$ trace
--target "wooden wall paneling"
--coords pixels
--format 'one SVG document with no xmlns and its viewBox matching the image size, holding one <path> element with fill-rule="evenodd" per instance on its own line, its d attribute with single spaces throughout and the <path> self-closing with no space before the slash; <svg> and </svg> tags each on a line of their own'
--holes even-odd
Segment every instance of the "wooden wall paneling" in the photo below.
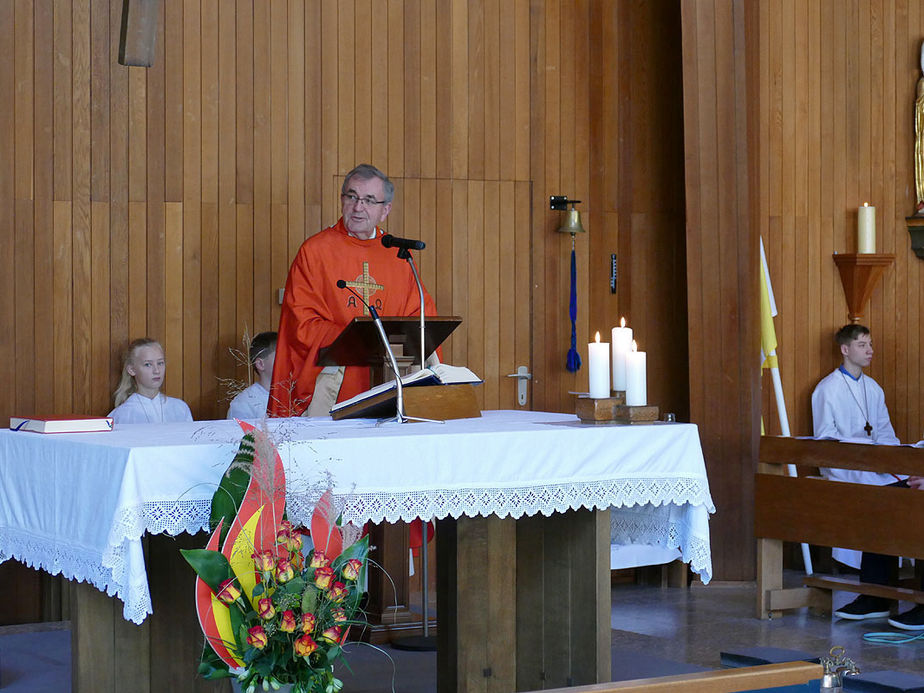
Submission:
<svg viewBox="0 0 924 693">
<path fill-rule="evenodd" d="M 90 155 L 91 201 L 107 201 L 109 196 L 110 150 L 108 146 L 111 96 L 110 87 L 110 67 L 108 59 L 110 47 L 109 20 L 109 5 L 91 3 L 90 10 L 91 25 L 90 32 L 90 65 L 91 73 L 90 92 L 92 96 L 90 103 L 91 115 L 91 150 Z"/>
<path fill-rule="evenodd" d="M 468 364 L 471 369 L 468 334 L 472 327 L 468 287 L 472 281 L 469 275 L 469 235 L 467 230 L 473 222 L 469 217 L 469 186 L 465 180 L 453 180 L 451 192 L 452 219 L 451 224 L 452 234 L 451 253 L 452 251 L 451 302 L 448 314 L 462 316 L 465 321 L 451 338 L 452 344 L 452 362 L 459 364 Z"/>
<path fill-rule="evenodd" d="M 469 99 L 470 83 L 477 92 L 477 84 L 470 73 L 469 56 L 470 46 L 468 0 L 451 0 L 451 67 L 448 79 L 452 86 L 451 95 L 451 121 L 450 125 L 451 157 L 450 178 L 463 180 L 469 176 L 469 137 L 470 103 Z"/>
<path fill-rule="evenodd" d="M 183 21 L 183 163 L 182 266 L 182 342 L 180 351 L 174 351 L 174 364 L 178 357 L 182 358 L 182 380 L 174 378 L 173 385 L 197 416 L 202 405 L 200 396 L 201 358 L 201 318 L 202 304 L 201 281 L 202 262 L 201 245 L 202 155 L 202 104 L 201 5 L 194 3 L 185 3 Z"/>
<path fill-rule="evenodd" d="M 403 127 L 403 138 L 402 175 L 408 177 L 421 175 L 421 73 L 422 67 L 421 0 L 405 0 L 403 8 L 403 59 L 402 72 L 404 76 L 403 95 L 404 112 L 402 117 Z"/>
<path fill-rule="evenodd" d="M 0 243 L 7 248 L 15 248 L 16 230 L 16 204 L 15 200 L 16 150 L 15 145 L 16 99 L 4 98 L 0 100 Z M 20 304 L 15 300 L 6 300 L 0 308 L 0 324 L 6 327 L 7 338 L 0 342 L 0 406 L 3 412 L 14 412 L 16 404 L 16 353 L 15 306 Z M 15 50 L 0 52 L 0 94 L 15 94 L 16 74 Z M 6 297 L 16 297 L 15 266 L 15 251 L 0 255 L 0 290 Z M 16 29 L 14 5 L 8 3 L 0 5 L 0 43 L 10 47 L 15 44 Z"/>
<path fill-rule="evenodd" d="M 467 219 L 466 234 L 468 243 L 467 264 L 467 327 L 466 331 L 468 367 L 481 376 L 485 371 L 485 329 L 483 308 L 485 299 L 485 274 L 483 250 L 486 230 L 484 217 L 485 185 L 483 181 L 469 180 L 467 186 Z M 476 392 L 481 409 L 485 408 L 485 388 L 477 388 Z"/>
<path fill-rule="evenodd" d="M 437 208 L 445 201 L 437 199 L 437 181 L 431 178 L 419 180 L 418 202 L 417 209 L 414 213 L 414 217 L 418 222 L 415 232 L 419 235 L 411 237 L 421 239 L 426 245 L 425 253 L 417 253 L 415 260 L 418 264 L 421 279 L 435 301 L 439 300 L 436 294 L 439 286 L 438 277 L 439 267 L 437 260 L 440 251 L 438 243 L 437 226 Z M 436 303 L 439 311 L 440 303 Z"/>
<path fill-rule="evenodd" d="M 355 113 L 355 121 L 353 127 L 352 148 L 347 148 L 351 156 L 351 163 L 345 164 L 344 174 L 356 164 L 365 162 L 372 163 L 373 138 L 372 131 L 374 121 L 385 116 L 383 112 L 376 113 L 372 108 L 373 90 L 373 83 L 384 78 L 380 57 L 370 47 L 373 43 L 372 36 L 376 27 L 372 0 L 354 0 L 352 9 L 353 15 L 351 22 L 341 22 L 340 27 L 341 32 L 350 33 L 346 43 L 341 42 L 339 47 L 350 50 L 350 61 L 340 66 L 342 84 L 346 93 L 340 95 L 351 99 L 349 112 Z"/>
<path fill-rule="evenodd" d="M 218 262 L 219 252 L 219 167 L 220 91 L 219 0 L 204 0 L 201 4 L 201 194 L 202 200 L 200 212 L 201 284 L 201 320 L 200 381 L 198 387 L 200 398 L 199 416 L 203 418 L 222 418 L 226 411 L 218 391 L 220 337 L 219 328 L 219 311 L 221 303 L 219 282 L 220 270 Z"/>
<path fill-rule="evenodd" d="M 501 115 L 500 104 L 501 98 L 500 37 L 500 11 L 498 0 L 485 0 L 483 7 L 482 41 L 483 59 L 483 117 L 484 139 L 483 152 L 480 157 L 483 162 L 482 177 L 488 180 L 496 180 L 500 178 L 500 157 L 501 135 L 500 130 L 504 125 Z"/>
<path fill-rule="evenodd" d="M 355 77 L 356 73 L 355 56 L 358 51 L 355 39 L 354 29 L 356 22 L 354 2 L 343 2 L 338 5 L 337 25 L 338 29 L 337 53 L 337 99 L 336 124 L 330 135 L 336 143 L 337 153 L 337 173 L 347 173 L 356 163 L 354 153 L 354 143 L 357 115 L 354 106 L 356 88 Z M 359 50 L 365 51 L 368 46 L 360 46 Z"/>
<path fill-rule="evenodd" d="M 421 177 L 431 179 L 437 177 L 437 163 L 438 136 L 437 103 L 438 79 L 438 43 L 447 43 L 439 32 L 437 21 L 438 11 L 437 3 L 426 0 L 420 3 L 420 15 L 419 28 L 420 46 L 419 69 L 416 78 L 419 83 L 420 102 L 419 141 L 420 156 L 419 173 Z"/>
<path fill-rule="evenodd" d="M 484 404 L 486 409 L 500 409 L 499 374 L 499 365 L 501 345 L 500 306 L 503 300 L 501 274 L 502 270 L 501 246 L 499 241 L 502 231 L 501 216 L 500 183 L 489 181 L 484 183 L 482 239 L 479 246 L 482 257 L 483 285 L 480 310 L 483 316 L 483 326 L 482 343 L 484 368 L 479 374 L 484 378 Z"/>
<path fill-rule="evenodd" d="M 218 150 L 217 171 L 217 295 L 217 376 L 224 379 L 237 378 L 236 364 L 228 349 L 239 348 L 241 336 L 236 314 L 236 267 L 237 249 L 236 245 L 237 143 L 237 58 L 236 7 L 230 3 L 217 2 L 217 63 L 218 97 L 216 133 Z M 226 393 L 224 388 L 219 388 L 216 398 L 219 403 L 219 414 L 224 409 Z"/>
<path fill-rule="evenodd" d="M 474 180 L 482 180 L 486 177 L 485 164 L 485 97 L 484 92 L 486 81 L 485 46 L 486 31 L 485 24 L 485 0 L 471 0 L 468 5 L 467 30 L 464 38 L 468 41 L 467 60 L 468 81 L 467 85 L 468 121 L 466 172 L 463 177 Z M 462 34 L 457 37 L 462 41 Z"/>
<path fill-rule="evenodd" d="M 530 117 L 531 119 L 531 49 L 532 41 L 530 7 L 530 0 L 514 0 L 514 59 L 514 79 L 513 84 L 515 103 L 514 119 L 509 125 L 514 130 L 509 134 L 515 143 L 513 178 L 517 180 L 529 180 L 532 158 Z"/>
<path fill-rule="evenodd" d="M 386 80 L 388 88 L 387 112 L 387 144 L 385 169 L 389 176 L 405 177 L 404 155 L 406 148 L 404 125 L 406 95 L 404 90 L 405 54 L 405 43 L 403 3 L 391 1 L 387 3 L 385 19 L 385 37 L 387 41 L 387 71 L 381 76 Z"/>
<path fill-rule="evenodd" d="M 55 50 L 54 71 L 54 190 L 55 200 L 72 200 L 71 184 L 72 168 L 72 127 L 71 123 L 72 93 L 72 70 L 71 59 L 72 35 L 71 2 L 63 0 L 54 0 L 54 46 Z M 19 141 L 32 141 L 33 136 L 31 119 L 27 136 Z M 19 35 L 32 39 L 32 25 Z M 31 165 L 22 170 L 30 173 Z"/>
<path fill-rule="evenodd" d="M 518 201 L 516 194 L 517 183 L 511 180 L 503 180 L 498 185 L 498 212 L 496 218 L 497 229 L 489 231 L 496 239 L 493 250 L 497 258 L 497 348 L 496 352 L 497 404 L 498 409 L 517 409 L 517 380 L 505 376 L 516 371 L 518 314 L 527 312 L 528 285 L 521 291 L 517 279 L 517 238 L 519 230 L 517 226 Z"/>
<path fill-rule="evenodd" d="M 253 234 L 252 238 L 253 274 L 238 280 L 250 285 L 252 316 L 249 322 L 252 334 L 260 333 L 271 320 L 270 297 L 271 248 L 276 229 L 273 224 L 271 206 L 276 194 L 276 160 L 285 147 L 285 129 L 273 114 L 277 107 L 285 113 L 284 87 L 278 83 L 277 72 L 284 73 L 284 69 L 275 70 L 273 44 L 283 40 L 285 36 L 274 36 L 270 5 L 261 7 L 255 7 L 254 20 L 254 95 L 255 107 L 254 150 L 254 172 L 255 176 Z M 274 102 L 274 96 L 280 100 L 278 107 Z"/>
<path fill-rule="evenodd" d="M 457 43 L 453 25 L 453 4 L 451 0 L 441 0 L 435 3 L 435 27 L 432 33 L 435 40 L 435 54 L 432 74 L 435 103 L 435 119 L 437 130 L 437 136 L 433 151 L 435 169 L 432 175 L 441 179 L 447 179 L 452 175 L 455 114 L 453 105 L 454 85 L 453 76 L 455 47 Z"/>
<path fill-rule="evenodd" d="M 154 150 L 148 155 L 157 158 L 163 157 L 163 180 L 148 181 L 148 186 L 158 190 L 163 189 L 163 200 L 167 202 L 181 202 L 184 198 L 184 176 L 183 172 L 185 127 L 184 122 L 184 12 L 183 3 L 163 3 L 156 42 L 157 55 L 154 66 L 145 70 L 121 68 L 133 75 L 149 74 L 148 78 L 150 97 L 156 101 L 149 110 L 152 118 L 163 121 L 163 153 Z M 152 123 L 149 136 L 158 146 L 160 123 Z M 152 160 L 149 165 L 151 175 L 158 176 L 161 172 L 160 164 Z M 162 95 L 155 94 L 162 78 Z M 163 78 L 159 73 L 162 69 Z"/>
<path fill-rule="evenodd" d="M 339 117 L 340 93 L 340 84 L 338 68 L 339 62 L 342 59 L 339 42 L 335 45 L 325 44 L 319 51 L 320 75 L 320 90 L 317 96 L 321 104 L 320 132 L 319 173 L 323 171 L 323 176 L 319 176 L 317 190 L 323 193 L 329 184 L 327 177 L 333 172 L 339 172 L 341 167 L 339 156 Z M 322 36 L 339 36 L 339 11 L 343 5 L 337 0 L 321 0 L 320 24 Z M 327 202 L 322 197 L 318 202 L 322 204 L 322 224 L 331 223 L 324 221 Z M 384 116 L 387 99 L 383 99 L 380 103 L 382 119 L 387 121 Z M 388 82 L 380 69 L 377 75 L 382 82 Z M 308 235 L 316 233 L 321 228 L 309 228 Z M 376 17 L 377 26 L 382 26 L 383 17 Z"/>
<path fill-rule="evenodd" d="M 91 388 L 89 363 L 91 356 L 91 298 L 90 291 L 92 271 L 91 263 L 90 216 L 91 177 L 90 173 L 91 151 L 90 100 L 91 72 L 90 59 L 91 33 L 89 0 L 73 3 L 73 65 L 72 84 L 73 106 L 73 167 L 72 254 L 73 269 L 72 328 L 72 356 L 75 367 L 72 372 L 73 386 L 73 411 L 91 414 Z"/>
<path fill-rule="evenodd" d="M 514 261 L 511 268 L 515 277 L 513 295 L 514 301 L 512 321 L 515 330 L 514 345 L 514 358 L 509 373 L 514 373 L 520 365 L 526 366 L 536 379 L 536 365 L 532 350 L 533 344 L 531 325 L 534 290 L 533 285 L 531 244 L 532 214 L 532 191 L 530 183 L 526 181 L 518 181 L 514 183 L 512 229 Z M 527 402 L 522 407 L 516 398 L 516 380 L 504 378 L 512 389 L 510 408 L 532 408 L 534 399 L 534 380 L 527 382 Z"/>
<path fill-rule="evenodd" d="M 285 242 L 273 246 L 272 291 L 283 287 L 290 263 L 306 232 L 306 202 L 304 194 L 307 168 L 306 147 L 308 124 L 308 115 L 306 107 L 306 80 L 309 69 L 305 30 L 305 18 L 308 13 L 304 4 L 295 0 L 290 0 L 288 27 L 289 36 L 288 49 L 288 130 L 287 135 L 288 157 L 287 184 L 287 235 Z M 278 326 L 280 308 L 274 294 L 272 317 L 272 330 Z M 317 101 L 312 92 L 312 102 Z"/>
<path fill-rule="evenodd" d="M 495 125 L 498 141 L 498 179 L 505 181 L 512 181 L 516 179 L 517 167 L 517 111 L 518 107 L 517 70 L 517 45 L 516 4 L 511 2 L 500 2 L 498 10 L 498 71 L 496 77 L 498 96 L 497 121 Z"/>
<path fill-rule="evenodd" d="M 144 186 L 145 192 L 142 198 L 146 203 L 146 290 L 148 297 L 146 335 L 156 339 L 162 339 L 165 331 L 165 283 L 170 280 L 165 276 L 164 252 L 165 236 L 164 202 L 167 197 L 167 179 L 171 180 L 171 193 L 180 199 L 182 192 L 182 179 L 179 166 L 174 175 L 168 176 L 168 149 L 173 155 L 170 161 L 179 163 L 182 153 L 183 135 L 179 120 L 182 116 L 182 102 L 172 101 L 167 109 L 167 42 L 165 34 L 165 18 L 163 11 L 158 19 L 154 63 L 150 68 L 127 68 L 120 65 L 117 69 L 128 71 L 132 80 L 144 83 L 144 100 L 136 106 L 145 109 L 145 117 L 143 122 L 145 143 L 139 146 L 139 138 L 132 137 L 131 147 L 141 146 L 140 152 L 134 152 L 130 155 L 133 160 L 142 159 L 144 176 L 132 169 L 132 188 Z M 182 85 L 177 57 L 181 44 L 171 38 L 169 43 L 172 96 L 177 94 Z M 177 131 L 168 137 L 168 127 Z"/>
<path fill-rule="evenodd" d="M 235 285 L 236 293 L 236 321 L 238 332 L 242 334 L 245 328 L 252 337 L 255 333 L 253 322 L 253 285 L 252 281 L 255 264 L 255 260 L 253 251 L 255 234 L 254 225 L 256 216 L 255 205 L 237 204 L 236 233 L 237 248 Z"/>
<path fill-rule="evenodd" d="M 429 285 L 437 305 L 437 310 L 440 315 L 462 315 L 457 310 L 454 290 L 456 283 L 455 274 L 458 266 L 455 262 L 455 248 L 456 238 L 463 235 L 456 231 L 454 223 L 455 219 L 456 201 L 454 197 L 455 183 L 442 178 L 435 181 L 434 194 L 432 207 L 435 212 L 435 251 L 432 255 L 433 263 L 438 269 L 434 284 Z M 448 363 L 463 365 L 456 357 L 454 346 L 457 340 L 451 336 L 444 345 L 443 357 Z"/>
<path fill-rule="evenodd" d="M 235 18 L 236 30 L 235 52 L 236 64 L 236 80 L 235 85 L 237 110 L 236 115 L 236 190 L 235 199 L 237 203 L 248 205 L 254 202 L 254 100 L 255 96 L 254 87 L 254 5 L 246 0 L 238 0 Z"/>
<path fill-rule="evenodd" d="M 183 312 L 185 272 L 184 273 L 183 236 L 186 211 L 183 203 L 167 201 L 164 205 L 165 229 L 165 274 L 172 279 L 166 283 L 164 302 L 166 315 L 165 330 L 161 343 L 164 348 L 168 369 L 164 387 L 166 394 L 186 399 L 183 392 L 186 361 L 184 351 L 184 317 Z M 187 401 L 193 411 L 193 417 L 197 414 L 191 403 Z"/>
<path fill-rule="evenodd" d="M 48 270 L 47 259 L 39 282 L 36 281 L 31 260 L 34 248 L 33 202 L 28 199 L 16 199 L 12 206 L 11 220 L 14 225 L 13 242 L 9 275 L 13 282 L 13 291 L 6 295 L 14 297 L 13 306 L 18 307 L 34 304 L 36 283 L 40 284 L 40 292 L 50 298 L 53 294 L 52 277 Z M 50 312 L 42 316 L 34 316 L 27 310 L 18 309 L 12 312 L 9 325 L 14 326 L 15 346 L 11 360 L 15 368 L 9 383 L 15 393 L 14 401 L 17 408 L 27 412 L 49 407 L 52 402 L 36 402 L 35 397 L 35 359 L 34 354 L 36 317 L 54 324 L 54 306 L 49 302 Z M 50 344 L 53 364 L 57 353 L 57 344 L 53 337 Z M 52 227 L 44 232 L 52 237 Z"/>
<path fill-rule="evenodd" d="M 269 62 L 266 66 L 270 79 L 270 97 L 271 111 L 269 121 L 271 129 L 271 200 L 273 204 L 285 204 L 287 200 L 287 178 L 289 169 L 287 139 L 287 120 L 289 116 L 288 93 L 289 84 L 288 65 L 288 9 L 285 3 L 275 3 L 270 5 L 269 28 Z"/>
<path fill-rule="evenodd" d="M 530 154 L 530 176 L 533 186 L 530 192 L 530 206 L 532 213 L 532 222 L 530 226 L 530 276 L 531 332 L 532 340 L 529 366 L 533 376 L 530 382 L 531 404 L 536 410 L 545 407 L 547 389 L 545 349 L 547 344 L 546 336 L 546 305 L 545 286 L 546 282 L 544 261 L 545 245 L 545 235 L 542 230 L 547 222 L 545 194 L 545 94 L 542 89 L 545 77 L 537 67 L 545 63 L 545 46 L 544 19 L 536 4 L 531 2 L 529 16 L 529 78 L 531 98 L 529 132 Z"/>
<path fill-rule="evenodd" d="M 54 367 L 59 374 L 71 373 L 73 368 L 72 334 L 73 328 L 73 291 L 71 282 L 73 269 L 73 241 L 71 233 L 73 209 L 73 202 L 66 200 L 54 201 L 53 214 L 54 257 L 52 264 L 52 270 L 54 337 Z M 73 381 L 66 377 L 56 377 L 54 387 L 54 410 L 64 412 L 73 410 Z"/>
<path fill-rule="evenodd" d="M 106 201 L 92 201 L 91 206 L 91 262 L 92 270 L 88 297 L 91 306 L 90 321 L 90 333 L 92 337 L 90 358 L 88 363 L 90 378 L 90 397 L 91 405 L 86 414 L 104 414 L 111 410 L 110 381 L 112 377 L 110 365 L 111 344 L 110 325 L 110 267 L 109 263 L 111 254 L 110 235 L 110 204 Z"/>
</svg>

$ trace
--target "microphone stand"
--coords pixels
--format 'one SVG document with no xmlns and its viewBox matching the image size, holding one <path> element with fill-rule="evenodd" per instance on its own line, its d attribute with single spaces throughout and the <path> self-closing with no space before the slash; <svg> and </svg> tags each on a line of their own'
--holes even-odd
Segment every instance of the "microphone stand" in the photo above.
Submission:
<svg viewBox="0 0 924 693">
<path fill-rule="evenodd" d="M 421 517 L 422 530 L 421 551 L 421 590 L 422 612 L 422 636 L 418 637 L 411 636 L 394 640 L 391 645 L 397 649 L 420 651 L 435 651 L 437 647 L 435 638 L 429 634 L 429 578 L 428 549 L 429 519 L 424 523 Z M 420 304 L 420 364 L 422 370 L 426 368 L 425 327 L 425 300 L 423 288 L 413 257 L 409 250 L 405 248 L 400 248 L 397 254 L 399 258 L 408 261 L 418 288 Z"/>
</svg>

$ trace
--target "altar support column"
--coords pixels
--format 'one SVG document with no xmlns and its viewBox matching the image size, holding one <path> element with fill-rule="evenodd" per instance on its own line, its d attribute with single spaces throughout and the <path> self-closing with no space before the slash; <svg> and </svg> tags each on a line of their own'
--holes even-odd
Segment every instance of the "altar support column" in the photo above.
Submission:
<svg viewBox="0 0 924 693">
<path fill-rule="evenodd" d="M 439 521 L 438 534 L 438 693 L 485 693 L 536 690 L 599 682 L 610 680 L 609 513 L 583 510 L 517 520 L 481 517 Z"/>
</svg>

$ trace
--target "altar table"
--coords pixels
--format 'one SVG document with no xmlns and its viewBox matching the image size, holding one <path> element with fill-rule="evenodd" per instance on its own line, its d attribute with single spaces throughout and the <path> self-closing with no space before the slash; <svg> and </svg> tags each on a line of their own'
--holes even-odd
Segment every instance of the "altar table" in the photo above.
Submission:
<svg viewBox="0 0 924 693">
<path fill-rule="evenodd" d="M 492 547 L 486 537 L 506 536 L 502 544 L 515 554 L 499 557 L 514 567 L 516 600 L 524 566 L 537 559 L 528 545 L 555 562 L 552 546 L 578 544 L 583 530 L 591 552 L 574 554 L 579 562 L 605 552 L 603 557 L 572 568 L 595 576 L 594 592 L 579 599 L 608 600 L 608 550 L 611 532 L 615 543 L 642 543 L 677 549 L 705 583 L 712 577 L 707 514 L 714 512 L 696 427 L 688 424 L 637 426 L 583 426 L 574 416 L 554 413 L 500 411 L 476 419 L 402 425 L 359 420 L 332 422 L 329 418 L 268 420 L 267 426 L 279 449 L 287 472 L 289 517 L 303 523 L 323 487 L 331 484 L 347 522 L 388 522 L 434 517 L 443 521 L 441 592 L 454 590 L 451 582 L 466 571 L 460 562 L 443 570 L 450 549 L 473 556 L 464 543 Z M 69 579 L 85 581 L 122 601 L 124 619 L 140 625 L 153 610 L 142 539 L 145 534 L 196 533 L 207 526 L 210 497 L 237 448 L 241 430 L 231 420 L 186 423 L 116 426 L 113 432 L 47 435 L 0 430 L 0 561 L 11 558 Z M 449 637 L 452 609 L 472 614 L 463 604 L 441 604 L 439 637 Z M 604 622 L 588 625 L 593 637 L 609 632 L 609 605 Z M 553 531 L 543 518 L 566 523 Z M 574 518 L 584 530 L 572 528 L 567 518 Z M 464 652 L 463 643 L 455 642 L 452 649 Z M 602 511 L 613 507 L 612 521 Z"/>
</svg>

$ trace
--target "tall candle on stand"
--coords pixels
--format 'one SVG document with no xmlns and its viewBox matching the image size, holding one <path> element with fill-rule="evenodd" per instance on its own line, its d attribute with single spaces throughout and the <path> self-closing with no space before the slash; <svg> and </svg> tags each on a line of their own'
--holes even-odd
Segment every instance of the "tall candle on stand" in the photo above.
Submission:
<svg viewBox="0 0 924 693">
<path fill-rule="evenodd" d="M 597 341 L 588 344 L 589 360 L 589 396 L 594 399 L 610 398 L 610 365 L 609 360 L 610 350 L 609 343 L 600 343 L 600 333 L 596 331 L 595 340 Z"/>
<path fill-rule="evenodd" d="M 647 406 L 646 352 L 638 351 L 636 342 L 632 340 L 631 350 L 626 353 L 626 391 L 625 402 L 627 406 Z"/>
<path fill-rule="evenodd" d="M 613 390 L 620 391 L 626 391 L 626 360 L 625 356 L 631 348 L 633 333 L 631 328 L 626 327 L 625 319 L 623 316 L 620 321 L 620 326 L 612 328 L 612 375 L 613 373 L 612 386 Z"/>
<path fill-rule="evenodd" d="M 870 206 L 868 202 L 864 202 L 864 205 L 858 209 L 858 253 L 865 254 L 872 254 L 876 252 L 876 229 L 875 206 Z"/>
</svg>

